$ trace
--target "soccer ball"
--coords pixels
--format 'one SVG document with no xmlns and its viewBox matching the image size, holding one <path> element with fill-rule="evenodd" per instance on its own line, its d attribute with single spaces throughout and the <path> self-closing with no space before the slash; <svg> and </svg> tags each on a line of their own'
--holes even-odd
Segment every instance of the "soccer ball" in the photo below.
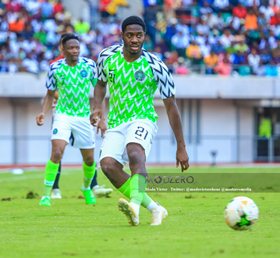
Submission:
<svg viewBox="0 0 280 258">
<path fill-rule="evenodd" d="M 251 228 L 251 226 L 255 223 L 258 218 L 259 214 L 259 210 L 257 206 L 253 200 L 247 197 L 241 196 L 232 199 L 228 204 L 225 209 L 225 218 L 226 224 L 230 227 L 235 230 L 246 230 Z"/>
</svg>

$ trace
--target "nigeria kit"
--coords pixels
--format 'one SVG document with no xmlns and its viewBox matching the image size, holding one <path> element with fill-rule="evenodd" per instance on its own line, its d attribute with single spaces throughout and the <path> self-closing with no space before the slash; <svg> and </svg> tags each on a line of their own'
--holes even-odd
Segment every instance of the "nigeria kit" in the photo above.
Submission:
<svg viewBox="0 0 280 258">
<path fill-rule="evenodd" d="M 100 53 L 97 65 L 98 75 L 98 79 L 106 83 L 110 94 L 108 120 L 108 128 L 103 144 L 101 159 L 106 156 L 112 156 L 120 162 L 123 163 L 125 152 L 125 146 L 130 142 L 135 142 L 140 144 L 146 151 L 146 156 L 149 151 L 152 140 L 157 130 L 156 122 L 158 117 L 155 111 L 153 100 L 156 91 L 158 88 L 162 99 L 173 97 L 175 94 L 175 88 L 173 79 L 166 66 L 163 62 L 154 55 L 148 52 L 143 49 L 142 54 L 138 59 L 132 62 L 127 62 L 123 56 L 123 45 L 116 45 L 105 49 Z M 109 149 L 110 141 L 113 145 L 110 134 L 114 140 L 114 148 Z M 115 153 L 113 149 L 120 149 L 119 153 Z M 125 136 L 122 139 L 121 135 Z"/>
<path fill-rule="evenodd" d="M 90 90 L 95 84 L 97 79 L 96 66 L 94 61 L 88 58 L 80 57 L 76 65 L 74 66 L 70 66 L 66 63 L 66 59 L 61 59 L 51 64 L 46 84 L 46 88 L 53 91 L 57 90 L 59 95 L 55 110 L 54 120 L 52 134 L 52 139 L 61 139 L 69 142 L 70 135 L 74 136 L 70 139 L 72 145 L 79 148 L 94 148 L 94 135 L 92 127 L 89 120 L 90 112 Z"/>
</svg>

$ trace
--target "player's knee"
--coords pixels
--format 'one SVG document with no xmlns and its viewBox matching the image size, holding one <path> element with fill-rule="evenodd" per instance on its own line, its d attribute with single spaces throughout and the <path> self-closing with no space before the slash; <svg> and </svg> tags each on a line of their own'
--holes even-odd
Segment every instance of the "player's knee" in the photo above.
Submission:
<svg viewBox="0 0 280 258">
<path fill-rule="evenodd" d="M 102 159 L 100 163 L 102 171 L 107 175 L 111 174 L 115 169 L 116 165 L 114 161 L 112 159 L 108 158 L 103 158 L 105 159 Z"/>
<path fill-rule="evenodd" d="M 63 152 L 59 149 L 55 149 L 52 153 L 52 158 L 51 158 L 55 163 L 59 163 L 61 161 L 63 154 Z"/>
<path fill-rule="evenodd" d="M 144 165 L 145 161 L 145 153 L 141 151 L 140 151 L 137 149 L 133 149 L 128 152 L 129 163 L 136 166 L 137 164 L 141 164 L 143 163 Z"/>
<path fill-rule="evenodd" d="M 84 159 L 83 160 L 86 165 L 91 166 L 93 165 L 94 161 L 93 157 L 91 156 L 87 156 L 89 157 L 84 157 Z"/>
</svg>

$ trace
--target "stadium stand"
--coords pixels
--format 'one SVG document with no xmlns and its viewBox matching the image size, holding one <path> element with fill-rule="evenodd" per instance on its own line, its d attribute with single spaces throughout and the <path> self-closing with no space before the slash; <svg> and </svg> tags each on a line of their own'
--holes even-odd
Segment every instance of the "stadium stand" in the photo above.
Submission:
<svg viewBox="0 0 280 258">
<path fill-rule="evenodd" d="M 145 47 L 153 52 L 164 60 L 172 73 L 185 75 L 194 74 L 202 74 L 276 76 L 280 76 L 280 0 L 164 0 L 142 0 L 143 16 L 147 25 L 147 37 L 145 43 Z M 118 13 L 118 7 L 125 7 L 129 5 L 129 1 L 100 1 L 100 22 L 94 26 L 87 21 L 80 19 L 74 19 L 68 11 L 61 0 L 0 0 L 0 73 L 28 72 L 36 74 L 47 71 L 49 62 L 58 54 L 58 43 L 61 33 L 68 32 L 75 32 L 81 36 L 81 54 L 95 60 L 100 50 L 112 44 L 119 43 L 120 25 L 122 17 Z"/>
</svg>

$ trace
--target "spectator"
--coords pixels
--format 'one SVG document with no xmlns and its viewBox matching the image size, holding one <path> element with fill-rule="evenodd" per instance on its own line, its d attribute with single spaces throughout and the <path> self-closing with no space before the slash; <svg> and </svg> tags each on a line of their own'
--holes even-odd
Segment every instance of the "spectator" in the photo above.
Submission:
<svg viewBox="0 0 280 258">
<path fill-rule="evenodd" d="M 20 35 L 21 33 L 25 28 L 25 22 L 24 18 L 20 17 L 19 16 L 16 20 L 9 23 L 9 31 L 11 31 L 17 33 L 17 35 Z"/>
<path fill-rule="evenodd" d="M 212 49 L 210 53 L 210 54 L 204 58 L 204 61 L 206 70 L 206 74 L 215 74 L 215 70 L 214 69 L 218 63 L 218 56 Z"/>
<path fill-rule="evenodd" d="M 247 9 L 240 3 L 238 3 L 238 5 L 234 7 L 232 12 L 233 14 L 233 16 L 235 16 L 239 18 L 240 19 L 245 19 L 245 18 L 247 14 Z"/>
<path fill-rule="evenodd" d="M 219 75 L 223 76 L 227 76 L 231 75 L 232 70 L 232 66 L 229 59 L 227 55 L 225 55 L 218 63 L 216 67 L 214 69 L 215 73 L 217 73 Z"/>
<path fill-rule="evenodd" d="M 272 57 L 275 63 L 279 65 L 280 63 L 280 37 L 277 41 L 277 45 L 272 51 Z"/>
<path fill-rule="evenodd" d="M 64 11 L 64 7 L 61 0 L 55 0 L 53 6 L 53 11 L 54 15 L 55 15 L 59 13 L 63 13 Z"/>
<path fill-rule="evenodd" d="M 191 72 L 187 69 L 184 58 L 180 57 L 178 58 L 178 62 L 179 63 L 175 64 L 175 74 L 180 75 L 187 75 Z"/>
<path fill-rule="evenodd" d="M 202 64 L 206 61 L 211 49 L 217 55 L 228 53 L 233 57 L 230 61 L 235 62 L 241 57 L 235 54 L 240 51 L 245 55 L 250 54 L 250 63 L 244 65 L 249 66 L 253 74 L 265 76 L 265 66 L 269 64 L 271 66 L 279 64 L 279 48 L 277 40 L 280 36 L 279 18 L 280 14 L 280 0 L 201 0 L 167 1 L 146 0 L 142 2 L 146 7 L 144 16 L 147 20 L 147 35 L 151 40 L 147 39 L 145 48 L 156 50 L 158 55 L 162 55 L 165 62 L 169 62 L 168 66 L 170 70 L 176 72 L 177 61 L 170 62 L 169 54 L 175 49 L 180 57 L 186 58 L 186 50 L 192 40 L 196 41 L 202 59 L 197 63 Z M 27 54 L 36 49 L 32 54 L 38 62 L 38 67 L 42 72 L 45 68 L 45 64 L 56 55 L 56 48 L 60 34 L 67 32 L 76 32 L 82 35 L 81 40 L 81 52 L 90 57 L 95 58 L 100 50 L 110 44 L 119 43 L 120 21 L 117 15 L 109 15 L 108 6 L 113 3 L 112 14 L 116 14 L 115 7 L 123 2 L 129 2 L 125 0 L 101 0 L 100 3 L 106 12 L 105 17 L 97 24 L 97 28 L 93 32 L 87 21 L 82 21 L 88 24 L 83 28 L 80 22 L 74 23 L 69 12 L 65 9 L 61 0 L 12 0 L 7 1 L 0 1 L 0 46 L 7 45 L 1 48 L 1 72 L 24 71 L 22 63 Z M 195 60 L 190 60 L 190 69 L 195 69 Z M 259 60 L 259 68 L 261 72 L 256 71 L 258 56 Z M 167 6 L 172 6 L 172 10 L 167 12 Z M 205 69 L 207 73 L 213 72 Z M 189 64 L 185 59 L 185 63 Z"/>
<path fill-rule="evenodd" d="M 260 56 L 258 54 L 256 49 L 252 47 L 251 52 L 248 56 L 248 63 L 251 68 L 253 74 L 256 75 L 258 74 L 258 72 L 260 65 Z"/>
<path fill-rule="evenodd" d="M 172 46 L 171 40 L 174 35 L 176 34 L 177 30 L 176 28 L 177 20 L 176 18 L 171 18 L 168 23 L 166 29 L 164 36 L 164 38 L 166 42 L 169 49 L 170 50 Z"/>
<path fill-rule="evenodd" d="M 81 35 L 84 34 L 88 33 L 90 29 L 90 25 L 89 22 L 86 21 L 82 18 L 79 19 L 79 20 L 74 23 L 74 28 L 75 32 Z"/>
<path fill-rule="evenodd" d="M 245 20 L 244 27 L 246 31 L 253 30 L 257 30 L 258 28 L 258 20 L 256 15 L 253 10 L 254 9 L 249 9 L 247 15 L 246 14 Z"/>
<path fill-rule="evenodd" d="M 187 46 L 188 48 L 189 42 L 189 38 L 185 35 L 184 35 L 182 31 L 177 31 L 177 32 L 171 39 L 172 45 L 172 49 L 175 49 L 177 52 L 179 56 L 185 57 L 185 53 Z"/>
<path fill-rule="evenodd" d="M 44 19 L 52 18 L 54 13 L 53 5 L 48 1 L 50 0 L 42 0 L 40 11 L 41 11 L 41 17 Z"/>
<path fill-rule="evenodd" d="M 271 17 L 270 21 L 270 25 L 275 26 L 279 25 L 280 23 L 280 10 L 279 10 Z"/>
<path fill-rule="evenodd" d="M 245 39 L 242 35 L 242 37 L 240 37 L 238 42 L 234 45 L 234 48 L 235 52 L 239 52 L 244 53 L 242 54 L 248 53 L 249 49 L 249 48 L 245 41 Z"/>
<path fill-rule="evenodd" d="M 220 41 L 222 45 L 225 49 L 229 47 L 233 41 L 234 40 L 234 36 L 231 33 L 229 29 L 225 29 L 223 32 L 223 33 L 220 37 Z"/>
</svg>

